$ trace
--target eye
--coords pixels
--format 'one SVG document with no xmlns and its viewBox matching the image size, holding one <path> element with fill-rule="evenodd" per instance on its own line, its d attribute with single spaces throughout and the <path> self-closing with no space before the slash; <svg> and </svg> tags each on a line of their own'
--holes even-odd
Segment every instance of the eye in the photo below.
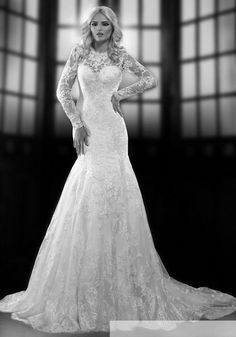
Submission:
<svg viewBox="0 0 236 337">
<path fill-rule="evenodd" d="M 90 24 L 93 26 L 96 26 L 98 24 L 94 22 Z"/>
<path fill-rule="evenodd" d="M 105 26 L 108 26 L 109 24 L 110 23 L 106 22 L 102 24 Z"/>
</svg>

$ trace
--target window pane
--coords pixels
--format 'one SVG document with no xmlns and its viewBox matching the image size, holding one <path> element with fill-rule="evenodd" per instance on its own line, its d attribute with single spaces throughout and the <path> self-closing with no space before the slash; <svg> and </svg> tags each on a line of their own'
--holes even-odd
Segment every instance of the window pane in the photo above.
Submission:
<svg viewBox="0 0 236 337">
<path fill-rule="evenodd" d="M 185 97 L 196 96 L 196 64 L 194 63 L 188 63 L 190 64 L 186 64 L 182 65 L 181 69 L 182 79 L 182 97 Z"/>
<path fill-rule="evenodd" d="M 182 0 L 181 3 L 181 15 L 182 21 L 184 21 L 192 19 L 196 17 L 196 0 Z"/>
<path fill-rule="evenodd" d="M 0 131 L 2 132 L 3 131 L 2 118 L 3 114 L 2 107 L 3 96 L 0 92 Z"/>
<path fill-rule="evenodd" d="M 10 0 L 10 4 L 9 5 L 10 9 L 12 9 L 19 12 L 22 12 L 23 8 L 23 0 Z"/>
<path fill-rule="evenodd" d="M 35 132 L 35 101 L 33 100 L 27 99 L 23 99 L 22 104 L 22 116 L 21 123 L 21 134 L 26 135 L 33 135 Z"/>
<path fill-rule="evenodd" d="M 160 105 L 158 104 L 143 104 L 143 113 L 142 117 L 143 125 L 143 133 L 144 137 L 149 138 L 158 138 L 160 135 Z"/>
<path fill-rule="evenodd" d="M 19 98 L 14 96 L 6 95 L 5 98 L 5 109 L 4 120 L 3 131 L 7 133 L 13 133 L 13 134 L 17 133 L 18 123 L 18 116 L 19 102 Z"/>
<path fill-rule="evenodd" d="M 8 42 L 8 48 L 14 51 L 20 52 L 22 49 L 22 27 L 23 22 L 21 18 L 20 18 L 15 15 L 9 15 L 8 28 L 8 39 L 7 44 Z"/>
<path fill-rule="evenodd" d="M 215 44 L 214 25 L 214 20 L 212 19 L 208 20 L 206 20 L 200 23 L 200 51 L 201 55 L 209 54 L 214 52 L 215 50 Z"/>
<path fill-rule="evenodd" d="M 223 10 L 235 7 L 235 0 L 219 0 L 219 9 L 222 10 Z"/>
<path fill-rule="evenodd" d="M 34 18 L 38 18 L 39 16 L 39 0 L 27 0 L 26 3 L 26 15 L 27 15 Z"/>
<path fill-rule="evenodd" d="M 21 64 L 21 60 L 19 57 L 10 55 L 7 58 L 7 64 L 6 85 L 6 89 L 12 91 L 19 92 L 20 90 L 20 78 Z"/>
<path fill-rule="evenodd" d="M 155 25 L 160 24 L 160 0 L 143 0 L 143 7 L 142 18 L 143 24 L 148 25 Z"/>
<path fill-rule="evenodd" d="M 161 78 L 160 71 L 160 67 L 151 67 L 149 66 L 148 68 L 153 74 L 156 78 L 158 82 L 158 83 L 157 87 L 153 88 L 149 90 L 146 90 L 142 95 L 142 99 L 160 99 L 160 90 L 161 86 L 160 84 Z"/>
<path fill-rule="evenodd" d="M 236 55 L 231 55 L 233 56 L 224 56 L 220 58 L 220 90 L 223 94 L 223 92 L 227 92 L 236 91 Z"/>
<path fill-rule="evenodd" d="M 159 30 L 148 30 L 144 29 L 143 32 L 143 60 L 146 62 L 159 62 L 160 60 L 160 34 Z"/>
<path fill-rule="evenodd" d="M 200 64 L 200 94 L 203 95 L 214 94 L 215 92 L 215 60 L 208 60 L 204 61 L 201 61 Z"/>
<path fill-rule="evenodd" d="M 138 30 L 136 29 L 123 29 L 123 45 L 132 56 L 137 58 L 138 56 Z"/>
<path fill-rule="evenodd" d="M 58 65 L 56 68 L 56 75 L 55 73 L 56 77 L 55 80 L 57 84 L 59 80 L 61 75 L 64 68 L 64 65 Z"/>
<path fill-rule="evenodd" d="M 71 124 L 60 103 L 58 101 L 55 105 L 54 126 L 54 134 L 58 136 L 69 136 L 72 131 L 71 130 Z"/>
<path fill-rule="evenodd" d="M 78 34 L 75 29 L 58 29 L 57 48 L 57 59 L 63 61 L 64 61 L 68 58 L 70 50 L 71 50 L 74 44 L 79 42 L 80 38 L 78 35 Z"/>
<path fill-rule="evenodd" d="M 4 88 L 3 87 L 3 54 L 4 53 L 0 52 L 0 89 Z"/>
<path fill-rule="evenodd" d="M 181 121 L 182 127 L 182 135 L 188 137 L 198 136 L 197 135 L 197 119 L 196 106 L 196 102 L 185 102 L 187 103 L 182 103 L 182 117 Z"/>
<path fill-rule="evenodd" d="M 235 115 L 236 107 L 236 98 L 234 97 L 226 97 L 228 98 L 224 98 L 220 99 L 220 109 L 221 127 L 221 131 L 223 136 L 234 135 L 236 135 L 236 113 Z"/>
<path fill-rule="evenodd" d="M 26 20 L 26 25 L 25 30 L 26 28 L 25 40 L 25 44 L 24 49 L 26 54 L 28 55 L 37 56 L 38 50 L 37 51 L 38 43 L 38 25 L 34 23 L 27 21 Z"/>
<path fill-rule="evenodd" d="M 215 136 L 217 131 L 216 128 L 217 128 L 216 121 L 216 104 L 215 100 L 211 99 L 212 100 L 203 100 L 200 102 L 201 120 L 201 135 L 204 136 Z"/>
<path fill-rule="evenodd" d="M 215 1 L 213 0 L 200 0 L 200 16 L 207 15 L 214 13 L 215 8 L 214 3 L 215 5 Z"/>
<path fill-rule="evenodd" d="M 128 0 L 130 1 L 125 0 L 121 0 L 121 12 L 120 10 L 121 15 L 121 19 L 122 25 L 125 25 L 138 24 L 138 0 Z"/>
<path fill-rule="evenodd" d="M 80 20 L 81 24 L 86 18 L 87 20 L 87 16 L 91 8 L 92 8 L 98 5 L 98 0 L 80 0 Z"/>
<path fill-rule="evenodd" d="M 219 16 L 219 50 L 221 51 L 225 51 L 230 50 L 235 48 L 235 28 L 236 30 L 235 23 L 235 14 L 230 14 L 226 15 L 223 15 Z"/>
<path fill-rule="evenodd" d="M 70 0 L 68 3 L 68 0 L 61 0 L 59 1 L 58 20 L 59 24 L 72 24 L 70 25 L 76 24 L 77 18 L 77 0 Z"/>
<path fill-rule="evenodd" d="M 124 112 L 124 117 L 126 124 L 129 137 L 134 138 L 138 136 L 138 127 L 139 123 L 138 118 L 138 104 L 134 103 L 121 103 L 121 107 L 123 114 Z"/>
<path fill-rule="evenodd" d="M 33 61 L 29 60 L 24 60 L 24 74 L 23 89 L 23 93 L 31 95 L 35 95 L 36 93 L 36 77 L 37 63 Z"/>
<path fill-rule="evenodd" d="M 4 42 L 5 26 L 5 12 L 0 10 L 0 47 L 4 47 L 4 44 L 5 40 Z"/>
<path fill-rule="evenodd" d="M 182 58 L 186 58 L 195 57 L 196 55 L 196 40 L 195 36 L 196 30 L 196 26 L 195 24 L 191 24 L 191 25 L 184 26 L 180 29 L 182 30 L 181 35 L 182 39 L 181 40 L 182 44 L 181 45 L 181 56 Z"/>
</svg>

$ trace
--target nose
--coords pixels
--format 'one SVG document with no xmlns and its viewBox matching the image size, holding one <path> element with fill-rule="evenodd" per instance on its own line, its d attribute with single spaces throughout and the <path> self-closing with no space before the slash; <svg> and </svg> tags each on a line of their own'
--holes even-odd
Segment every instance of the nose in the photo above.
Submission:
<svg viewBox="0 0 236 337">
<path fill-rule="evenodd" d="M 97 25 L 97 30 L 98 32 L 102 32 L 102 28 L 103 28 L 101 23 Z"/>
</svg>

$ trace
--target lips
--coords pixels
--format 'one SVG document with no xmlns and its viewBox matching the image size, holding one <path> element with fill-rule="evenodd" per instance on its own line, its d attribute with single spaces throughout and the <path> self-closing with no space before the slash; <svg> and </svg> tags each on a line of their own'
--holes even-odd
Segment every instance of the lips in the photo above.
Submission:
<svg viewBox="0 0 236 337">
<path fill-rule="evenodd" d="M 103 36 L 103 33 L 98 33 L 97 36 Z"/>
</svg>

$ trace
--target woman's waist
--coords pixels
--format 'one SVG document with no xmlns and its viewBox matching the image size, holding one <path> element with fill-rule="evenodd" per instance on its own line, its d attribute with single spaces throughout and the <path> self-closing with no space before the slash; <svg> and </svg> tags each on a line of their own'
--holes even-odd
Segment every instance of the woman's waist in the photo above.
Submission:
<svg viewBox="0 0 236 337">
<path fill-rule="evenodd" d="M 112 133 L 116 130 L 117 133 L 122 132 L 123 134 L 125 127 L 126 129 L 124 118 L 117 112 L 112 108 L 108 109 L 95 109 L 95 110 L 88 108 L 89 109 L 84 109 L 81 115 L 82 119 L 85 123 L 87 125 L 93 129 L 97 130 L 98 132 L 103 131 L 102 132 L 106 130 L 106 133 L 109 129 Z"/>
<path fill-rule="evenodd" d="M 119 113 L 115 112 L 114 109 L 106 110 L 106 109 L 102 111 L 103 110 L 98 109 L 94 111 L 91 109 L 87 109 L 89 110 L 84 110 L 82 114 L 82 120 L 89 122 L 87 123 L 93 124 L 98 128 L 105 126 L 105 125 L 112 128 L 114 127 L 115 128 L 119 126 L 124 123 L 124 120 Z"/>
<path fill-rule="evenodd" d="M 104 99 L 103 101 L 99 100 L 100 101 L 92 100 L 84 101 L 83 106 L 81 110 L 82 110 L 83 115 L 88 115 L 107 116 L 105 115 L 110 116 L 111 114 L 115 114 L 115 111 L 112 104 L 111 100 L 108 100 Z"/>
<path fill-rule="evenodd" d="M 83 100 L 83 104 L 86 106 L 91 106 L 89 107 L 98 106 L 111 106 L 111 99 L 112 95 L 109 95 L 101 94 L 98 96 L 95 94 L 90 93 L 89 95 L 85 96 L 84 96 Z"/>
</svg>

